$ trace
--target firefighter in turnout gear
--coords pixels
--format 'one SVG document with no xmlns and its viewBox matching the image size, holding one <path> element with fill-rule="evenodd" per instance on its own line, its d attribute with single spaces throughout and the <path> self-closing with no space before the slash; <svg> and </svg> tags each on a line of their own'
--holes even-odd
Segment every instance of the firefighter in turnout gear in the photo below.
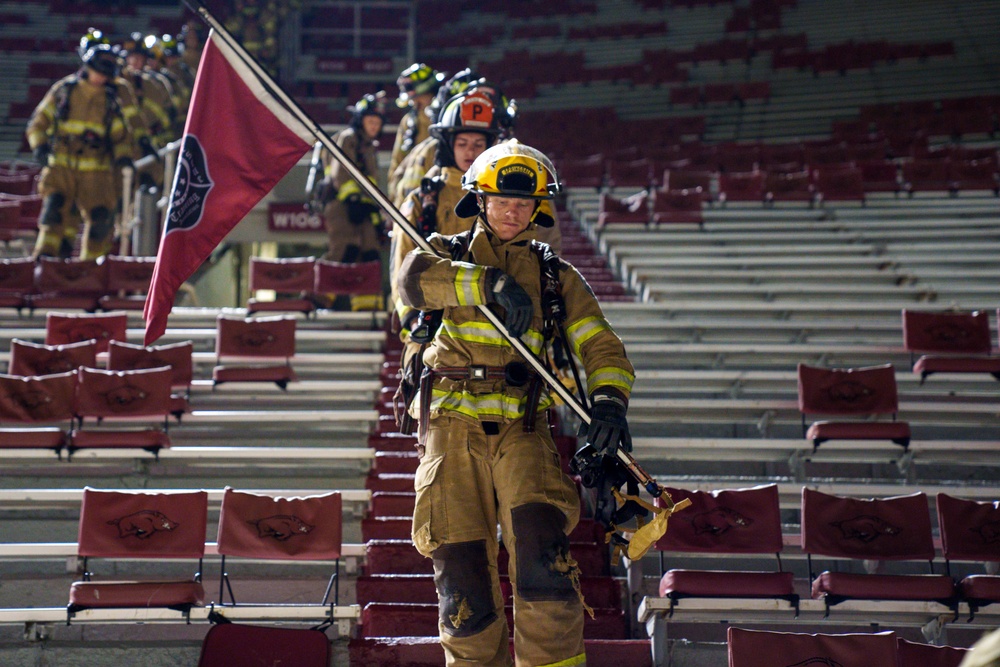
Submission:
<svg viewBox="0 0 1000 667">
<path fill-rule="evenodd" d="M 132 34 L 121 46 L 121 55 L 125 58 L 126 64 L 122 74 L 129 82 L 135 92 L 140 114 L 150 134 L 151 144 L 140 145 L 143 155 L 150 155 L 176 138 L 176 121 L 177 113 L 171 84 L 165 76 L 148 68 L 150 52 L 145 36 L 137 32 Z M 147 185 L 162 186 L 163 178 L 163 165 L 157 160 L 153 166 L 140 171 L 140 181 Z"/>
<path fill-rule="evenodd" d="M 387 192 L 392 193 L 402 173 L 399 168 L 404 157 L 416 146 L 427 138 L 432 120 L 431 104 L 445 76 L 424 63 L 415 63 L 402 72 L 397 81 L 400 93 L 396 103 L 400 108 L 410 107 L 399 123 L 391 154 L 388 170 L 389 175 Z"/>
<path fill-rule="evenodd" d="M 166 77 L 171 84 L 176 115 L 174 131 L 174 137 L 182 136 L 194 85 L 195 73 L 181 58 L 183 47 L 171 34 L 164 34 L 161 38 L 156 38 L 150 50 L 156 61 L 154 68 Z"/>
<path fill-rule="evenodd" d="M 115 81 L 121 62 L 109 44 L 96 44 L 83 53 L 83 69 L 53 84 L 35 110 L 26 128 L 26 137 L 36 159 L 43 167 L 38 184 L 38 192 L 43 200 L 38 224 L 39 230 L 33 255 L 71 257 L 75 235 L 68 235 L 64 226 L 72 220 L 72 209 L 77 208 L 84 224 L 84 237 L 81 249 L 81 259 L 95 258 L 109 253 L 114 231 L 114 216 L 117 199 L 114 171 L 131 165 L 132 142 Z"/>
<path fill-rule="evenodd" d="M 379 261 L 384 225 L 380 209 L 351 176 L 347 169 L 328 151 L 324 150 L 321 157 L 324 170 L 324 178 L 318 190 L 318 202 L 313 203 L 316 210 L 321 210 L 330 241 L 324 259 L 345 263 Z M 334 140 L 356 167 L 374 184 L 377 179 L 377 141 L 384 123 L 382 95 L 368 94 L 351 107 L 352 116 L 349 126 L 334 136 Z M 380 310 L 384 308 L 383 294 L 351 296 L 351 310 Z"/>
<path fill-rule="evenodd" d="M 600 451 L 631 447 L 626 412 L 635 371 L 582 275 L 535 240 L 535 227 L 553 222 L 538 211 L 540 201 L 550 199 L 559 187 L 550 161 L 536 149 L 506 141 L 483 152 L 463 178 L 466 194 L 457 206 L 458 216 L 476 215 L 473 230 L 456 236 L 430 236 L 433 252 L 417 249 L 405 257 L 396 282 L 403 302 L 413 309 L 443 309 L 442 325 L 422 356 L 426 369 L 411 411 L 421 419 L 421 457 L 414 481 L 417 495 L 411 535 L 418 551 L 432 559 L 439 602 L 439 630 L 447 665 L 510 666 L 507 625 L 497 568 L 497 523 L 508 553 L 514 608 L 514 646 L 517 666 L 584 666 L 584 602 L 579 592 L 579 568 L 571 553 L 567 537 L 579 520 L 580 502 L 574 482 L 564 473 L 543 412 L 553 401 L 535 373 L 478 309 L 481 304 L 494 311 L 510 333 L 537 354 L 545 345 L 546 321 L 559 309 L 567 343 L 582 361 L 593 406 L 589 441 Z M 558 307 L 550 299 L 550 273 L 558 273 Z"/>
</svg>

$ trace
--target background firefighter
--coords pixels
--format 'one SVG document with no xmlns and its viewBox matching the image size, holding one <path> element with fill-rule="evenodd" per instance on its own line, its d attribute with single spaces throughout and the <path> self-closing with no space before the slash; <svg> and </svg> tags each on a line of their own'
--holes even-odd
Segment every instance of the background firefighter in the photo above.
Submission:
<svg viewBox="0 0 1000 667">
<path fill-rule="evenodd" d="M 538 395 L 537 414 L 528 397 L 537 379 L 476 306 L 500 307 L 507 331 L 537 353 L 544 347 L 540 244 L 533 243 L 536 225 L 553 224 L 539 209 L 539 202 L 551 198 L 559 186 L 550 161 L 533 148 L 511 141 L 485 150 L 465 175 L 464 188 L 469 191 L 457 206 L 458 216 L 477 215 L 476 224 L 466 239 L 434 235 L 428 240 L 435 252 L 416 250 L 406 256 L 398 276 L 399 295 L 408 307 L 443 310 L 442 325 L 422 356 L 428 369 L 413 408 L 421 420 L 423 454 L 414 480 L 417 496 L 412 533 L 417 550 L 433 559 L 440 613 L 439 629 L 448 664 L 509 665 L 508 634 L 497 572 L 497 522 L 509 557 L 515 614 L 514 642 L 517 665 L 585 665 L 582 600 L 577 590 L 579 571 L 570 553 L 567 536 L 579 519 L 579 498 L 573 482 L 563 473 L 543 412 L 552 402 L 544 388 Z M 583 362 L 593 405 L 588 441 L 599 450 L 630 446 L 626 413 L 634 372 L 619 338 L 610 327 L 586 282 L 572 266 L 560 261 L 559 270 L 569 343 Z M 458 260 L 447 259 L 455 243 L 468 243 Z"/>
<path fill-rule="evenodd" d="M 383 230 L 383 220 L 379 208 L 351 176 L 347 169 L 327 150 L 321 156 L 325 175 L 319 189 L 319 202 L 313 205 L 321 210 L 329 239 L 328 248 L 324 258 L 343 263 L 379 261 Z M 385 121 L 381 97 L 368 94 L 348 109 L 353 113 L 349 126 L 337 134 L 334 139 L 343 152 L 368 179 L 375 183 L 377 178 L 377 141 Z M 351 310 L 378 310 L 385 307 L 382 293 L 373 295 L 355 295 L 350 298 Z"/>
<path fill-rule="evenodd" d="M 63 228 L 72 218 L 74 205 L 84 221 L 84 237 L 81 247 L 81 257 L 88 260 L 108 253 L 113 236 L 117 194 L 113 170 L 131 164 L 132 143 L 115 84 L 120 66 L 119 58 L 108 44 L 96 44 L 83 53 L 83 70 L 54 83 L 36 108 L 26 130 L 27 139 L 36 159 L 43 167 L 37 188 L 43 202 L 38 224 L 39 231 L 33 255 L 70 257 L 73 244 Z"/>
</svg>

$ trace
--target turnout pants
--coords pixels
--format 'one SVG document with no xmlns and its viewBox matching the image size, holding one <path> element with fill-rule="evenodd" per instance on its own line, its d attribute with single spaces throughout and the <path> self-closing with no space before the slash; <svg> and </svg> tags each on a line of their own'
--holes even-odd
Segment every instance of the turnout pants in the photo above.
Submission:
<svg viewBox="0 0 1000 667">
<path fill-rule="evenodd" d="M 579 520 L 579 496 L 573 481 L 561 471 L 558 454 L 542 415 L 533 433 L 524 433 L 521 419 L 508 423 L 474 423 L 451 416 L 437 416 L 430 421 L 426 444 L 415 478 L 416 500 L 412 535 L 418 551 L 434 560 L 434 576 L 439 599 L 439 633 L 449 666 L 510 666 L 509 635 L 497 566 L 499 548 L 496 526 L 500 524 L 503 543 L 509 554 L 509 574 L 513 587 L 515 664 L 519 667 L 566 666 L 585 665 L 582 604 L 573 582 L 580 573 L 568 551 L 568 536 Z"/>
<path fill-rule="evenodd" d="M 35 256 L 43 255 L 67 258 L 71 256 L 75 234 L 72 228 L 77 224 L 76 215 L 72 210 L 75 204 L 84 225 L 84 237 L 82 241 L 80 258 L 91 259 L 105 255 L 110 251 L 114 232 L 114 213 L 117 199 L 114 187 L 114 177 L 110 170 L 81 171 L 58 165 L 43 168 L 38 184 L 38 192 L 42 198 L 42 208 L 38 223 L 39 231 L 34 252 Z"/>
</svg>

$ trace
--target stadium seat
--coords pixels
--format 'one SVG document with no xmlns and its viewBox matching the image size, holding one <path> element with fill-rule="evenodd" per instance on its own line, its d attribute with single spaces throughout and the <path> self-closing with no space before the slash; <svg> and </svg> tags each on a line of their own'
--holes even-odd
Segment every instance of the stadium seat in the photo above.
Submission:
<svg viewBox="0 0 1000 667">
<path fill-rule="evenodd" d="M 934 601 L 952 608 L 956 606 L 954 582 L 949 575 L 933 573 L 934 548 L 927 497 L 923 492 L 881 499 L 861 499 L 838 496 L 803 487 L 801 511 L 801 544 L 809 564 L 812 598 L 824 601 L 828 615 L 831 607 L 843 601 L 852 599 L 914 601 Z M 842 559 L 863 560 L 873 564 L 885 561 L 928 561 L 930 574 L 878 574 L 879 565 L 873 565 L 869 573 L 857 573 L 840 570 L 826 571 L 814 576 L 813 559 L 818 556 Z"/>
<path fill-rule="evenodd" d="M 104 259 L 104 263 L 107 267 L 107 284 L 110 292 L 100 297 L 99 302 L 100 308 L 107 311 L 120 310 L 143 310 L 152 279 L 156 258 L 149 257 L 107 255 Z"/>
<path fill-rule="evenodd" d="M 22 426 L 0 428 L 0 449 L 50 449 L 56 452 L 60 457 L 75 415 L 77 378 L 75 371 L 41 376 L 22 376 L 0 375 L 0 424 L 18 424 Z"/>
<path fill-rule="evenodd" d="M 648 206 L 648 195 L 644 192 L 625 198 L 619 198 L 606 193 L 601 194 L 599 204 L 598 226 L 603 227 L 609 224 L 618 223 L 631 223 L 648 224 L 650 217 Z"/>
<path fill-rule="evenodd" d="M 724 598 L 772 598 L 786 600 L 797 616 L 799 598 L 794 589 L 793 573 L 781 571 L 780 553 L 783 547 L 782 529 L 777 486 L 773 484 L 751 488 L 730 489 L 708 492 L 665 488 L 675 503 L 688 498 L 692 504 L 674 519 L 666 533 L 653 547 L 659 551 L 662 571 L 665 552 L 699 553 L 713 555 L 774 554 L 777 561 L 775 570 L 757 571 L 730 569 L 672 569 L 662 574 L 659 586 L 659 595 L 671 599 L 670 616 L 678 600 L 693 597 Z"/>
<path fill-rule="evenodd" d="M 89 488 L 84 489 L 79 521 L 78 556 L 83 558 L 84 580 L 72 583 L 67 611 L 70 618 L 78 611 L 95 608 L 170 608 L 186 614 L 193 607 L 203 605 L 205 596 L 201 576 L 206 537 L 208 493 L 204 491 L 159 493 L 105 491 Z M 103 580 L 95 578 L 90 569 L 93 559 L 198 560 L 197 568 L 191 578 L 155 579 L 144 574 L 129 580 Z M 164 563 L 154 563 L 157 568 Z"/>
<path fill-rule="evenodd" d="M 232 605 L 237 604 L 226 565 L 227 559 L 244 558 L 283 561 L 333 561 L 333 570 L 318 605 L 326 605 L 333 591 L 333 604 L 339 604 L 339 569 L 342 546 L 342 496 L 337 492 L 301 497 L 289 497 L 243 492 L 227 486 L 223 496 L 218 529 L 218 552 L 222 556 L 219 601 L 225 605 L 226 592 Z"/>
<path fill-rule="evenodd" d="M 897 664 L 896 636 L 892 631 L 867 634 L 812 634 L 749 630 L 730 627 L 727 634 L 729 667 L 773 667 L 777 665 L 819 666 L 823 665 L 849 667 L 860 666 L 893 666 Z"/>
<path fill-rule="evenodd" d="M 316 268 L 315 257 L 297 258 L 269 259 L 258 257 L 250 257 L 250 291 L 254 293 L 259 290 L 272 290 L 277 294 L 275 299 L 266 301 L 251 297 L 247 303 L 247 313 L 285 311 L 301 312 L 307 316 L 315 310 L 315 303 L 312 297 Z"/>
<path fill-rule="evenodd" d="M 78 426 L 70 434 L 68 449 L 70 455 L 79 449 L 142 449 L 158 456 L 159 450 L 170 446 L 167 421 L 171 411 L 170 388 L 173 371 L 169 366 L 137 370 L 112 371 L 89 368 L 78 368 L 77 407 Z M 140 422 L 138 427 L 124 428 L 124 426 Z M 94 419 L 96 423 L 88 425 L 87 419 Z"/>
<path fill-rule="evenodd" d="M 814 448 L 829 440 L 889 440 L 907 449 L 911 436 L 909 423 L 896 420 L 898 399 L 894 368 L 888 364 L 882 366 L 845 369 L 834 369 L 815 367 L 800 363 L 798 367 L 798 408 L 801 413 L 803 437 L 812 441 Z M 806 415 L 818 415 L 853 417 L 853 421 L 817 421 L 806 428 Z M 892 421 L 872 421 L 871 418 L 888 414 L 892 415 Z"/>
<path fill-rule="evenodd" d="M 190 390 L 193 379 L 193 341 L 183 341 L 177 343 L 153 346 L 135 345 L 118 341 L 111 341 L 109 345 L 106 370 L 136 370 L 146 368 L 170 367 L 172 372 L 170 384 L 172 392 L 170 398 L 170 413 L 179 419 L 188 410 L 190 398 Z"/>
<path fill-rule="evenodd" d="M 126 341 L 127 315 L 123 312 L 115 312 L 92 314 L 78 314 L 55 312 L 48 312 L 46 316 L 45 345 L 63 345 L 92 339 L 96 341 L 98 353 L 107 352 L 111 340 Z"/>
<path fill-rule="evenodd" d="M 910 352 L 913 372 L 921 376 L 921 384 L 932 373 L 989 373 L 1000 381 L 1000 357 L 991 356 L 993 347 L 991 338 L 989 314 L 985 311 L 967 312 L 927 312 L 902 309 L 903 347 Z M 915 353 L 922 355 L 914 362 Z"/>
<path fill-rule="evenodd" d="M 719 178 L 719 202 L 762 202 L 764 198 L 764 175 L 760 172 L 727 172 L 721 174 Z"/>
<path fill-rule="evenodd" d="M 687 223 L 695 223 L 700 226 L 703 222 L 702 205 L 705 199 L 703 190 L 699 187 L 693 189 L 669 190 L 659 189 L 655 191 L 652 210 L 654 224 Z"/>
<path fill-rule="evenodd" d="M 0 307 L 17 309 L 19 316 L 23 308 L 29 304 L 29 297 L 34 289 L 34 274 L 35 262 L 29 257 L 0 259 Z"/>
<path fill-rule="evenodd" d="M 216 366 L 212 369 L 213 387 L 224 382 L 273 382 L 282 389 L 286 389 L 289 382 L 297 381 L 296 375 L 291 365 L 291 358 L 295 355 L 296 343 L 295 339 L 296 319 L 287 317 L 235 318 L 219 315 L 216 324 Z M 284 363 L 279 364 L 271 363 L 277 359 L 284 359 Z"/>
<path fill-rule="evenodd" d="M 958 667 L 968 652 L 968 649 L 949 646 L 941 646 L 907 641 L 901 637 L 897 637 L 898 667 Z"/>
<path fill-rule="evenodd" d="M 81 366 L 96 367 L 97 343 L 94 339 L 61 345 L 46 345 L 13 338 L 11 342 L 11 354 L 8 370 L 9 375 L 29 376 L 49 375 L 76 371 Z"/>
<path fill-rule="evenodd" d="M 87 311 L 97 310 L 99 298 L 106 294 L 108 289 L 108 266 L 97 260 L 65 259 L 46 257 L 40 257 L 36 259 L 35 280 L 35 289 L 37 293 L 31 295 L 30 302 L 31 309 L 79 309 Z"/>
<path fill-rule="evenodd" d="M 943 554 L 950 571 L 950 561 L 971 561 L 986 564 L 996 563 L 1000 557 L 997 550 L 998 530 L 1000 526 L 1000 506 L 995 502 L 981 502 L 957 498 L 940 492 L 936 497 L 938 518 Z M 973 616 L 982 606 L 1000 602 L 1000 575 L 983 573 L 966 575 L 956 584 L 962 600 L 966 601 Z"/>
<path fill-rule="evenodd" d="M 357 295 L 382 294 L 382 282 L 381 263 L 377 260 L 358 263 L 342 263 L 321 259 L 315 261 L 315 282 L 313 286 L 314 293 L 318 295 Z"/>
</svg>

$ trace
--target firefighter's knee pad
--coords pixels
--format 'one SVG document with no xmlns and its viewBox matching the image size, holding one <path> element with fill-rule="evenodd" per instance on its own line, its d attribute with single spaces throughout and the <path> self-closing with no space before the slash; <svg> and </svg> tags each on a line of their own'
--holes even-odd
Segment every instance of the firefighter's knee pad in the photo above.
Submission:
<svg viewBox="0 0 1000 667">
<path fill-rule="evenodd" d="M 54 193 L 44 198 L 39 218 L 39 224 L 52 227 L 60 226 L 63 222 L 62 208 L 66 201 L 65 195 L 61 193 Z"/>
<path fill-rule="evenodd" d="M 493 599 L 485 540 L 442 545 L 432 552 L 439 606 L 440 627 L 448 634 L 456 637 L 469 637 L 482 632 L 497 619 Z"/>
<path fill-rule="evenodd" d="M 530 601 L 568 601 L 579 598 L 574 587 L 573 575 L 578 573 L 575 564 L 569 560 L 569 541 L 564 531 L 566 517 L 560 509 L 546 503 L 537 502 L 525 504 L 511 509 L 512 528 L 516 542 L 516 588 L 521 598 Z"/>
<path fill-rule="evenodd" d="M 367 250 L 361 253 L 360 260 L 362 262 L 369 262 L 379 260 L 380 256 L 378 250 Z"/>
<path fill-rule="evenodd" d="M 104 240 L 113 232 L 113 215 L 110 209 L 99 205 L 90 211 L 91 222 L 88 234 L 88 240 L 95 242 L 99 242 Z"/>
<path fill-rule="evenodd" d="M 344 253 L 341 262 L 344 263 L 355 263 L 360 255 L 360 247 L 352 244 L 345 247 Z"/>
</svg>

